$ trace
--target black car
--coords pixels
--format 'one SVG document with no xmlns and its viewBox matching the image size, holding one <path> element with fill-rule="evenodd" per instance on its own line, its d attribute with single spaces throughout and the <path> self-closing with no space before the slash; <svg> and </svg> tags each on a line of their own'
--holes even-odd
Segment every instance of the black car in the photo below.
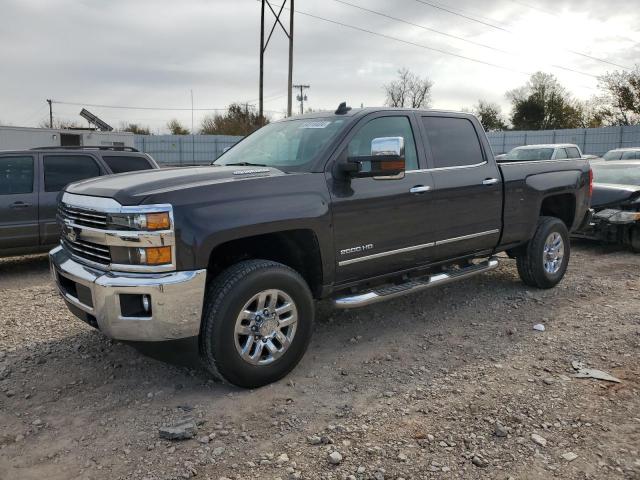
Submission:
<svg viewBox="0 0 640 480">
<path fill-rule="evenodd" d="M 607 242 L 628 245 L 636 252 L 640 252 L 640 162 L 632 161 L 621 161 L 595 162 L 591 164 L 594 180 L 591 206 L 594 212 L 592 220 L 587 227 L 575 235 L 579 237 L 601 240 Z"/>
</svg>

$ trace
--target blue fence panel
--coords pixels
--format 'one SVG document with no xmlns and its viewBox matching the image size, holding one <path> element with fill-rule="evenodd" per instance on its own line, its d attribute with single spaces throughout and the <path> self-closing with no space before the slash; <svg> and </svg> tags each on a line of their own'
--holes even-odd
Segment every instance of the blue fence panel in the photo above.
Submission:
<svg viewBox="0 0 640 480">
<path fill-rule="evenodd" d="M 206 165 L 211 163 L 223 153 L 225 149 L 232 146 L 244 137 L 238 136 L 210 135 L 135 135 L 135 148 L 151 155 L 161 166 L 175 166 Z"/>
<path fill-rule="evenodd" d="M 640 147 L 640 125 L 634 126 L 610 127 L 583 129 L 544 130 L 538 131 L 517 131 L 491 132 L 487 133 L 490 143 L 495 154 L 505 153 L 518 146 L 551 143 L 572 143 L 578 145 L 585 154 L 601 155 L 612 149 L 626 147 Z"/>
<path fill-rule="evenodd" d="M 585 154 L 601 155 L 611 149 L 625 147 L 640 147 L 640 125 L 636 126 L 610 127 L 587 129 L 488 132 L 487 135 L 494 154 L 505 153 L 516 147 L 524 145 L 556 143 L 570 143 L 577 144 Z M 136 135 L 134 139 L 136 148 L 151 155 L 160 164 L 166 166 L 181 166 L 209 164 L 220 156 L 226 148 L 231 147 L 244 137 L 238 136 L 212 135 Z"/>
</svg>

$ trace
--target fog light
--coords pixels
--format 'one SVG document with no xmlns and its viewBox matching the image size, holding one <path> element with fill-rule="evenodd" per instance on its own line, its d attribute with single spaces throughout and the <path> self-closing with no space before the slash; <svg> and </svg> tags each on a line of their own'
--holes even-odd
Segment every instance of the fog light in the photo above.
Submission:
<svg viewBox="0 0 640 480">
<path fill-rule="evenodd" d="M 151 303 L 150 296 L 148 295 L 143 295 L 142 298 L 142 304 L 143 308 L 146 313 L 149 313 L 151 309 Z"/>
</svg>

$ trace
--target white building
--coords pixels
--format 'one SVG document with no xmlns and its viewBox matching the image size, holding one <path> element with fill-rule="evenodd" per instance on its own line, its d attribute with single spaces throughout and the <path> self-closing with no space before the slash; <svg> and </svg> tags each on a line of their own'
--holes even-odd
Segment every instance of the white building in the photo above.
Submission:
<svg viewBox="0 0 640 480">
<path fill-rule="evenodd" d="M 121 146 L 134 147 L 134 134 L 126 132 L 105 132 L 90 130 L 77 130 L 36 128 L 22 127 L 0 126 L 0 150 L 16 150 L 29 149 L 37 147 L 60 146 Z"/>
</svg>

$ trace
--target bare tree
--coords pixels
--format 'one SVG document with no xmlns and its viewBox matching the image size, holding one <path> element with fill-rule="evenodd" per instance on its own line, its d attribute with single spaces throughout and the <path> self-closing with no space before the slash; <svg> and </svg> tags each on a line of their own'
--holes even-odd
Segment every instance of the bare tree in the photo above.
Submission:
<svg viewBox="0 0 640 480">
<path fill-rule="evenodd" d="M 631 125 L 640 124 L 640 65 L 636 65 L 633 71 L 615 71 L 607 74 L 600 77 L 600 87 L 605 93 L 603 100 L 605 104 L 602 112 L 607 122 L 613 125 Z"/>
<path fill-rule="evenodd" d="M 58 119 L 54 119 L 52 128 L 57 129 L 75 129 L 82 128 L 81 124 L 75 121 L 71 120 Z M 49 118 L 41 120 L 38 124 L 38 128 L 50 128 Z"/>
<path fill-rule="evenodd" d="M 145 127 L 140 125 L 136 123 L 122 123 L 119 130 L 123 132 L 127 132 L 142 135 L 149 135 L 150 131 L 149 127 Z"/>
<path fill-rule="evenodd" d="M 386 94 L 386 105 L 393 107 L 427 108 L 430 104 L 431 98 L 431 89 L 434 83 L 427 77 L 422 78 L 417 75 L 406 68 L 401 68 L 398 72 L 398 79 L 388 83 L 383 86 Z"/>
<path fill-rule="evenodd" d="M 190 133 L 188 129 L 181 124 L 179 120 L 175 119 L 171 119 L 167 124 L 167 127 L 173 136 L 174 135 L 187 135 Z"/>
<path fill-rule="evenodd" d="M 200 133 L 205 134 L 212 135 L 216 134 L 221 135 L 248 135 L 262 126 L 268 123 L 268 119 L 259 116 L 253 107 L 245 106 L 238 103 L 232 103 L 226 112 L 222 114 L 217 113 L 213 115 L 206 116 L 202 119 Z"/>
</svg>

